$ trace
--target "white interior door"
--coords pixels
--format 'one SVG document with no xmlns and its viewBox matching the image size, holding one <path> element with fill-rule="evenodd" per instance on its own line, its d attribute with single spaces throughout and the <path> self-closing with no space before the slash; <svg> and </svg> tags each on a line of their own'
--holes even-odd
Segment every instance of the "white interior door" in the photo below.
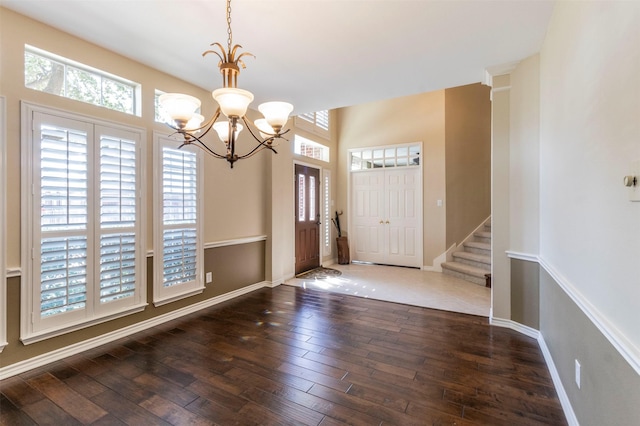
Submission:
<svg viewBox="0 0 640 426">
<path fill-rule="evenodd" d="M 377 263 L 384 263 L 386 259 L 384 245 L 384 212 L 385 208 L 384 195 L 384 173 L 370 171 L 354 173 L 352 177 L 353 186 L 352 193 L 352 212 L 354 237 L 354 252 L 353 259 L 356 260 Z"/>
<path fill-rule="evenodd" d="M 386 216 L 384 225 L 386 236 L 386 248 L 387 264 L 403 266 L 422 266 L 421 251 L 418 246 L 418 240 L 422 244 L 421 232 L 422 216 L 420 210 L 422 204 L 418 181 L 420 175 L 418 168 L 388 170 L 384 171 L 385 179 L 385 190 Z"/>
<path fill-rule="evenodd" d="M 403 266 L 422 267 L 422 215 L 421 176 L 419 167 L 403 168 L 356 172 L 352 173 L 352 228 L 354 244 L 353 260 L 367 262 Z"/>
</svg>

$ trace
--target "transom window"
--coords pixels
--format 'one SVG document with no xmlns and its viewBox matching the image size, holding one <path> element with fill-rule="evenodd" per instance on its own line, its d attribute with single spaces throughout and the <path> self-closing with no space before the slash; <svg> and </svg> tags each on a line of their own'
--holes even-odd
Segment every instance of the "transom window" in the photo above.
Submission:
<svg viewBox="0 0 640 426">
<path fill-rule="evenodd" d="M 294 135 L 294 153 L 300 155 L 319 160 L 329 162 L 330 158 L 330 149 L 326 146 L 313 141 L 309 139 L 303 137 L 299 135 Z"/>
<path fill-rule="evenodd" d="M 84 102 L 129 114 L 140 116 L 140 109 L 138 103 L 140 88 L 139 84 L 88 66 L 54 54 L 25 44 L 24 67 L 25 87 L 36 90 Z"/>
<path fill-rule="evenodd" d="M 400 145 L 398 146 L 393 146 L 374 148 L 358 149 L 350 151 L 351 160 L 350 163 L 350 170 L 354 171 L 378 168 L 408 167 L 419 166 L 421 145 Z"/>
</svg>

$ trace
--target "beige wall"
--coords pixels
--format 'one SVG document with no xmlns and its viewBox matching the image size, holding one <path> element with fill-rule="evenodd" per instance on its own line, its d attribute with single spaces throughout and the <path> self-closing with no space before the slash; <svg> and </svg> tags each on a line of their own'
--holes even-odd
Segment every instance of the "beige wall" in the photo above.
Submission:
<svg viewBox="0 0 640 426">
<path fill-rule="evenodd" d="M 214 281 L 206 286 L 205 293 L 155 308 L 152 303 L 142 312 L 61 336 L 25 346 L 19 340 L 20 308 L 20 232 L 21 224 L 20 163 L 20 100 L 146 129 L 147 141 L 147 215 L 144 219 L 147 227 L 147 249 L 151 250 L 153 246 L 152 140 L 154 131 L 167 133 L 167 127 L 154 122 L 154 90 L 177 91 L 194 95 L 203 101 L 203 115 L 213 114 L 214 103 L 209 92 L 47 26 L 0 7 L 0 95 L 6 96 L 7 110 L 7 180 L 10 184 L 7 193 L 7 266 L 15 276 L 7 280 L 8 320 L 7 336 L 9 344 L 2 353 L 2 367 L 78 342 L 129 326 L 247 286 L 265 281 L 266 242 L 262 241 L 205 250 L 205 271 L 213 273 Z M 204 209 L 205 243 L 267 234 L 269 229 L 266 208 L 268 197 L 266 189 L 270 181 L 268 169 L 271 153 L 260 153 L 251 158 L 238 162 L 232 172 L 225 161 L 205 157 L 205 204 Z M 142 116 L 138 117 L 24 88 L 24 47 L 25 43 L 142 84 Z M 152 256 L 148 260 L 148 301 L 152 300 Z M 245 135 L 240 137 L 239 145 L 248 140 Z M 290 149 L 286 141 L 282 151 Z M 212 144 L 221 143 L 212 139 Z"/>
<path fill-rule="evenodd" d="M 339 178 L 336 208 L 345 212 L 342 224 L 344 229 L 348 230 L 348 150 L 354 148 L 379 146 L 417 142 L 423 142 L 422 160 L 423 164 L 423 210 L 424 216 L 423 265 L 431 266 L 434 259 L 446 250 L 446 214 L 445 207 L 437 207 L 437 199 L 446 199 L 445 182 L 445 92 L 439 91 L 338 109 L 338 137 L 339 147 L 338 170 Z"/>
<path fill-rule="evenodd" d="M 445 148 L 446 188 L 446 245 L 459 244 L 490 215 L 491 207 L 491 113 L 490 88 L 478 83 L 445 90 Z"/>
<path fill-rule="evenodd" d="M 209 92 L 131 60 L 8 10 L 0 9 L 1 36 L 0 93 L 7 97 L 7 177 L 12 184 L 7 195 L 8 249 L 7 267 L 12 268 L 20 266 L 20 149 L 20 110 L 19 102 L 23 100 L 120 123 L 147 128 L 147 181 L 151 183 L 153 150 L 152 142 L 153 130 L 168 133 L 168 127 L 154 122 L 154 89 L 187 93 L 202 99 L 204 116 L 212 115 L 215 104 Z M 260 153 L 251 158 L 237 163 L 233 171 L 229 169 L 226 162 L 209 157 L 205 158 L 205 242 L 266 234 L 264 182 L 266 170 L 265 153 Z M 142 84 L 142 117 L 137 117 L 84 103 L 24 88 L 24 47 L 25 43 Z M 152 185 L 148 186 L 147 248 L 152 249 Z M 213 145 L 220 144 L 211 133 L 206 140 Z M 239 145 L 249 142 L 246 134 L 240 137 Z"/>
<path fill-rule="evenodd" d="M 424 229 L 423 248 L 423 265 L 428 267 L 454 243 L 459 243 L 490 215 L 490 167 L 491 163 L 490 136 L 491 107 L 489 97 L 490 89 L 480 83 L 456 88 L 342 108 L 338 110 L 339 172 L 338 207 L 348 213 L 348 149 L 418 142 L 423 142 L 423 225 Z M 347 230 L 349 215 L 345 215 L 344 225 Z M 437 205 L 438 199 L 443 201 L 442 208 Z"/>
</svg>

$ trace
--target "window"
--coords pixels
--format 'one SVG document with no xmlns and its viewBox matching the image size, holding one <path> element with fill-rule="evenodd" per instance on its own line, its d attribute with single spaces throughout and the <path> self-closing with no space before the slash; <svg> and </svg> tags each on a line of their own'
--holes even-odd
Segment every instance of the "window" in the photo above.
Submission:
<svg viewBox="0 0 640 426">
<path fill-rule="evenodd" d="M 142 183 L 144 130 L 116 125 L 23 103 L 23 129 L 33 129 L 23 133 L 22 151 L 24 168 L 23 177 L 23 205 L 27 214 L 23 231 L 23 264 L 27 265 L 26 276 L 23 282 L 22 341 L 29 343 L 144 309 L 146 298 L 144 237 L 141 216 L 143 202 Z"/>
<path fill-rule="evenodd" d="M 25 87 L 84 102 L 129 114 L 140 116 L 140 109 L 138 103 L 140 85 L 117 76 L 90 67 L 31 46 L 25 44 L 25 63 L 24 67 Z"/>
<path fill-rule="evenodd" d="M 299 135 L 294 135 L 294 153 L 300 155 L 319 160 L 329 162 L 330 158 L 330 151 L 329 147 L 323 145 L 303 137 Z"/>
<path fill-rule="evenodd" d="M 420 162 L 420 157 L 421 145 L 403 145 L 355 150 L 350 151 L 351 162 L 350 163 L 350 170 L 355 171 L 376 168 L 406 167 L 419 166 Z"/>
<path fill-rule="evenodd" d="M 294 122 L 295 127 L 311 132 L 328 139 L 330 136 L 330 116 L 328 110 L 323 110 L 321 111 L 301 114 L 295 117 Z"/>
<path fill-rule="evenodd" d="M 322 199 L 323 197 L 323 219 L 324 229 L 323 252 L 324 256 L 331 255 L 332 251 L 331 236 L 331 218 L 332 220 L 331 211 L 331 202 L 330 193 L 331 175 L 330 170 L 325 169 L 323 172 Z"/>
<path fill-rule="evenodd" d="M 202 193 L 202 179 L 201 152 L 189 147 L 177 148 L 179 142 L 169 137 L 156 134 L 154 138 L 154 145 L 157 149 L 154 161 L 154 192 L 157 203 L 154 213 L 154 304 L 157 306 L 200 293 L 204 291 L 203 268 L 203 255 L 204 245 L 202 240 L 203 228 L 201 203 Z"/>
<path fill-rule="evenodd" d="M 6 254 L 5 218 L 6 170 L 5 144 L 6 134 L 6 120 L 5 111 L 6 99 L 0 95 L 0 353 L 7 344 L 6 327 L 7 318 L 6 313 Z"/>
</svg>

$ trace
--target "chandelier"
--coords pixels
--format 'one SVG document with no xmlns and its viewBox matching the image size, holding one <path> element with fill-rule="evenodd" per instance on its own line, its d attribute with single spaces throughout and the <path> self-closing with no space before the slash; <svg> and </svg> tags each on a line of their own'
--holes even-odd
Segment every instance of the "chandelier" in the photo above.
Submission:
<svg viewBox="0 0 640 426">
<path fill-rule="evenodd" d="M 241 45 L 232 45 L 231 14 L 230 0 L 226 1 L 227 33 L 227 50 L 218 42 L 210 44 L 220 50 L 208 50 L 203 53 L 203 57 L 210 53 L 217 55 L 220 59 L 218 66 L 223 79 L 223 87 L 213 91 L 212 96 L 219 106 L 213 116 L 204 123 L 204 117 L 197 112 L 201 104 L 200 100 L 192 96 L 178 93 L 166 93 L 159 97 L 160 105 L 171 119 L 170 127 L 183 137 L 184 141 L 180 146 L 193 145 L 203 149 L 214 157 L 227 160 L 232 168 L 235 161 L 249 157 L 260 151 L 267 149 L 277 153 L 274 148 L 276 139 L 280 139 L 289 130 L 282 131 L 294 106 L 290 104 L 276 101 L 259 104 L 258 109 L 265 117 L 254 121 L 255 131 L 246 118 L 247 108 L 254 98 L 252 93 L 237 87 L 237 80 L 240 73 L 240 67 L 246 68 L 243 57 L 247 56 L 256 57 L 248 52 L 240 53 Z M 245 127 L 257 143 L 250 151 L 240 155 L 236 152 L 236 143 L 239 134 Z M 219 138 L 224 144 L 227 152 L 220 153 L 203 142 L 202 138 L 213 128 L 217 132 Z"/>
</svg>

